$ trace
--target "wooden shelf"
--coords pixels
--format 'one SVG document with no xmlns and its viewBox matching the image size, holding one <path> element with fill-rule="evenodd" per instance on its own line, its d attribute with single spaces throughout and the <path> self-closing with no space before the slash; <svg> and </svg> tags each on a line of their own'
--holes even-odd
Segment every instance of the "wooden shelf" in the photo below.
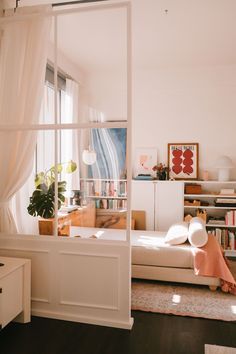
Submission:
<svg viewBox="0 0 236 354">
<path fill-rule="evenodd" d="M 214 206 L 186 206 L 185 204 L 184 209 L 208 209 L 223 210 L 236 210 L 236 207 L 219 207 L 212 205 Z"/>
<path fill-rule="evenodd" d="M 182 181 L 186 184 L 224 184 L 222 185 L 227 184 L 236 184 L 236 181 L 234 180 L 230 181 L 226 181 L 210 180 L 206 181 L 202 180 L 184 180 Z"/>
<path fill-rule="evenodd" d="M 236 250 L 232 250 L 226 249 L 228 250 L 224 250 L 225 255 L 231 257 L 236 257 Z"/>
<path fill-rule="evenodd" d="M 108 199 L 123 200 L 127 200 L 127 197 L 123 197 L 107 196 L 94 196 L 88 195 L 90 196 L 86 196 L 86 198 L 99 199 Z"/>
<path fill-rule="evenodd" d="M 236 231 L 236 225 L 233 225 L 236 206 L 233 199 L 236 199 L 236 181 L 218 181 L 214 180 L 206 181 L 192 181 L 184 180 L 184 203 L 189 202 L 190 205 L 184 205 L 184 215 L 199 216 L 206 220 L 206 222 L 210 219 L 212 223 L 206 223 L 207 230 L 216 235 L 218 240 L 222 245 L 226 242 L 225 247 L 229 247 L 230 245 L 229 237 L 225 238 L 227 233 L 232 233 L 235 239 Z M 236 257 L 236 250 L 225 249 L 225 253 L 227 256 Z M 232 189 L 233 194 L 222 194 L 219 192 L 223 189 Z M 195 189 L 191 190 L 191 184 L 196 184 L 200 185 L 197 191 L 201 192 L 196 194 Z M 186 193 L 186 185 L 190 185 L 189 190 L 190 194 Z M 223 202 L 226 202 L 217 205 L 216 200 L 220 201 L 221 198 Z M 223 224 L 218 224 L 216 219 L 222 220 Z M 196 200 L 195 204 L 207 204 L 205 205 L 193 205 L 195 200 Z M 226 224 L 226 221 L 231 223 L 231 225 Z M 205 212 L 201 214 L 200 210 Z"/>
<path fill-rule="evenodd" d="M 120 213 L 126 213 L 127 211 L 127 209 L 107 209 L 97 208 L 96 210 L 96 214 L 107 214 L 111 213 L 109 214 Z"/>
<path fill-rule="evenodd" d="M 206 227 L 221 228 L 236 228 L 236 225 L 229 225 L 223 224 L 225 225 L 219 224 L 221 225 L 217 224 L 208 224 L 207 222 Z"/>
<path fill-rule="evenodd" d="M 81 178 L 82 181 L 92 182 L 96 181 L 100 181 L 115 182 L 127 182 L 127 179 L 107 179 L 91 178 Z"/>
<path fill-rule="evenodd" d="M 234 199 L 236 198 L 236 194 L 229 195 L 215 194 L 184 194 L 184 197 L 189 198 L 187 197 L 202 198 L 223 198 L 230 199 L 230 198 Z"/>
</svg>

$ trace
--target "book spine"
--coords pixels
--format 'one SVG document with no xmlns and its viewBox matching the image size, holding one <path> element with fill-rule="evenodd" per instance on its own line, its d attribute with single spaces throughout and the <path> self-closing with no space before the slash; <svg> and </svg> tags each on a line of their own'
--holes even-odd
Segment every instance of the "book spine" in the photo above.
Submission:
<svg viewBox="0 0 236 354">
<path fill-rule="evenodd" d="M 233 232 L 229 232 L 229 246 L 230 250 L 234 250 L 235 248 L 235 236 Z"/>
</svg>

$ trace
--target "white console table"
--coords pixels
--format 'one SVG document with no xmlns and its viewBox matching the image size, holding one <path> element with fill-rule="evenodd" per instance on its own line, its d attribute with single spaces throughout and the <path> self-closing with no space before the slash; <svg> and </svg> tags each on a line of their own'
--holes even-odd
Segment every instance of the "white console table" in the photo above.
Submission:
<svg viewBox="0 0 236 354">
<path fill-rule="evenodd" d="M 31 261 L 27 259 L 14 258 L 8 257 L 0 257 L 0 328 L 5 327 L 9 322 L 13 320 L 24 323 L 30 322 L 31 316 Z"/>
</svg>

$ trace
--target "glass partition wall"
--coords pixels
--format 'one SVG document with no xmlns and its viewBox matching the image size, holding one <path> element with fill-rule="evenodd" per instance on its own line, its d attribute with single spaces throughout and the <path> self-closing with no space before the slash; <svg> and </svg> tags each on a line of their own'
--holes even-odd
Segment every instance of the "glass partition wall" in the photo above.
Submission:
<svg viewBox="0 0 236 354">
<path fill-rule="evenodd" d="M 128 129 L 128 89 L 129 81 L 127 81 L 129 66 L 127 49 L 128 45 L 127 34 L 127 6 L 97 6 L 95 9 L 85 7 L 56 11 L 52 22 L 43 97 L 38 127 L 34 126 L 37 136 L 33 170 L 26 183 L 16 195 L 13 202 L 13 208 L 19 232 L 23 234 L 57 235 L 71 236 L 69 224 L 74 215 L 78 213 L 78 221 L 72 221 L 72 225 L 94 227 L 125 229 L 131 221 L 127 222 L 127 192 L 129 188 L 127 178 L 129 173 L 127 159 L 130 142 L 130 133 Z M 82 212 L 85 208 L 94 210 L 89 214 L 90 222 L 86 213 Z M 65 232 L 61 232 L 61 223 L 66 225 Z"/>
<path fill-rule="evenodd" d="M 114 3 L 104 2 L 100 4 L 80 5 L 51 10 L 45 15 L 34 14 L 34 18 L 52 18 L 50 40 L 40 117 L 27 124 L 16 123 L 0 124 L 0 132 L 7 142 L 13 131 L 30 139 L 33 159 L 25 174 L 26 183 L 18 190 L 13 199 L 13 210 L 18 233 L 0 232 L 0 255 L 30 258 L 32 262 L 32 313 L 36 315 L 131 329 L 133 321 L 131 317 L 131 264 L 130 231 L 132 224 L 130 208 L 131 173 L 131 10 L 129 2 Z M 4 22 L 24 21 L 24 15 L 16 13 L 13 18 L 0 20 Z M 26 82 L 30 85 L 31 79 Z"/>
</svg>

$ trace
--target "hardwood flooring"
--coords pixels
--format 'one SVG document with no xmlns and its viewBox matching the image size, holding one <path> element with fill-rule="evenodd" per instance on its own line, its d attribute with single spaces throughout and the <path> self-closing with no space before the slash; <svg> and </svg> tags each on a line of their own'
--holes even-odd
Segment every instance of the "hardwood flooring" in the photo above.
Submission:
<svg viewBox="0 0 236 354">
<path fill-rule="evenodd" d="M 214 344 L 218 345 L 236 347 L 236 323 L 169 315 L 149 313 L 134 311 L 133 316 L 135 321 L 132 331 L 77 323 L 36 317 L 32 317 L 32 322 L 28 324 L 23 324 L 11 323 L 0 332 L 0 354 L 204 354 L 204 344 Z"/>
</svg>

